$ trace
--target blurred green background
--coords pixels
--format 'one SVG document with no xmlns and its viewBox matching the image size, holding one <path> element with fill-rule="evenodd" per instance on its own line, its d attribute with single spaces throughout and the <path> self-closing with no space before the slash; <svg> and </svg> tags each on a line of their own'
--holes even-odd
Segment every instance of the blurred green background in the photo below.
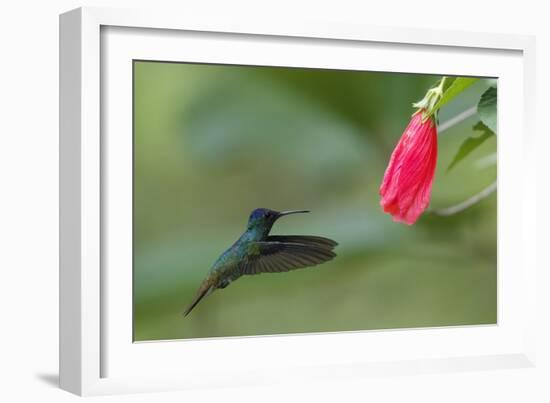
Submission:
<svg viewBox="0 0 550 403">
<path fill-rule="evenodd" d="M 186 64 L 136 61 L 134 67 L 134 337 L 135 341 L 170 339 L 496 323 L 497 281 L 496 246 L 496 194 L 464 212 L 447 218 L 425 213 L 413 227 L 395 223 L 380 209 L 378 191 L 389 157 L 413 111 L 411 103 L 419 100 L 439 77 L 408 74 L 259 67 Z M 244 231 L 249 213 L 258 206 L 277 210 L 310 209 L 312 213 L 287 217 L 277 222 L 272 233 L 321 235 L 338 240 L 337 258 L 321 266 L 286 273 L 246 276 L 202 301 L 188 317 L 181 316 L 213 262 Z M 439 157 L 431 208 L 446 207 L 462 201 L 490 184 L 496 176 L 494 136 L 448 173 L 447 168 L 461 143 L 474 133 L 475 116 L 439 135 Z M 482 79 L 440 111 L 441 123 L 475 104 L 489 83 Z"/>
</svg>

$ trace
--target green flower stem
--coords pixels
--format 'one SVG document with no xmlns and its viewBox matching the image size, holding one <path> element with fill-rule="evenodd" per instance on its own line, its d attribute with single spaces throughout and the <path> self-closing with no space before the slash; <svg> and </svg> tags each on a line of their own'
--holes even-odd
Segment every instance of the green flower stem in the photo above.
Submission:
<svg viewBox="0 0 550 403">
<path fill-rule="evenodd" d="M 443 90 L 447 77 L 443 76 L 439 82 L 438 86 L 432 88 L 428 90 L 426 94 L 422 100 L 413 104 L 413 108 L 414 107 L 418 109 L 415 113 L 421 110 L 423 111 L 423 121 L 427 120 L 437 112 L 436 106 L 443 95 Z"/>
<path fill-rule="evenodd" d="M 438 87 L 440 93 L 442 94 L 445 82 L 447 80 L 447 76 L 443 76 Z"/>
</svg>

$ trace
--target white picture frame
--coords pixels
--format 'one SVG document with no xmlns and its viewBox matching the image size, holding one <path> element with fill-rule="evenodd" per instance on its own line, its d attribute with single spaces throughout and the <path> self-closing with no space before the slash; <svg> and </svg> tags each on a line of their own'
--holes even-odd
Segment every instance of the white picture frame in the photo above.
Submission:
<svg viewBox="0 0 550 403">
<path fill-rule="evenodd" d="M 298 381 L 389 374 L 528 367 L 534 365 L 536 263 L 535 242 L 529 242 L 535 233 L 534 194 L 516 190 L 532 188 L 533 155 L 534 39 L 528 36 L 356 26 L 326 23 L 300 23 L 238 20 L 220 21 L 145 10 L 125 10 L 81 7 L 60 16 L 60 386 L 78 395 L 90 395 Z M 129 179 L 131 153 L 124 135 L 110 135 L 128 131 L 128 62 L 143 55 L 150 59 L 227 63 L 361 69 L 499 77 L 499 231 L 498 325 L 490 326 L 421 329 L 220 339 L 135 344 L 128 338 L 131 304 L 126 271 L 109 270 L 114 260 L 127 269 L 131 240 L 126 204 L 131 187 Z M 186 360 L 175 359 L 175 354 L 185 354 Z"/>
</svg>

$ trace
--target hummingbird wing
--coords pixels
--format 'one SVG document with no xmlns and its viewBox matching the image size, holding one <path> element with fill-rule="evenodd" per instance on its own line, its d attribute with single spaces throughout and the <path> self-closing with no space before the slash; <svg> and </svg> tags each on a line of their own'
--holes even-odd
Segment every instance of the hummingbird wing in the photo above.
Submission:
<svg viewBox="0 0 550 403">
<path fill-rule="evenodd" d="M 339 244 L 335 241 L 328 238 L 318 236 L 300 235 L 272 235 L 267 237 L 267 242 L 278 242 L 295 243 L 312 245 L 327 248 L 331 250 Z"/>
<path fill-rule="evenodd" d="M 298 236 L 270 236 L 264 241 L 254 243 L 252 247 L 252 252 L 247 260 L 242 264 L 241 269 L 242 274 L 250 274 L 285 272 L 296 269 L 314 266 L 333 259 L 336 255 L 332 250 L 338 243 L 329 239 L 320 237 Z"/>
</svg>

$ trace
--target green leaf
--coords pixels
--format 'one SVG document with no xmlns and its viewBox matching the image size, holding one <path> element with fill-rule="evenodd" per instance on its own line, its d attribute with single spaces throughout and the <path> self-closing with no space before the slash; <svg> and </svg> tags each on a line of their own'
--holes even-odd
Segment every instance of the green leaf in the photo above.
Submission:
<svg viewBox="0 0 550 403">
<path fill-rule="evenodd" d="M 446 79 L 445 81 L 442 90 L 444 94 L 448 89 L 454 82 L 457 78 L 458 77 L 446 77 Z"/>
<path fill-rule="evenodd" d="M 451 80 L 449 85 L 446 81 L 443 90 L 443 94 L 441 98 L 437 103 L 434 108 L 436 111 L 444 105 L 450 101 L 478 80 L 478 78 L 457 77 L 459 78 L 447 78 L 447 81 Z"/>
<path fill-rule="evenodd" d="M 470 137 L 465 140 L 462 144 L 459 149 L 448 168 L 447 171 L 448 172 L 456 165 L 465 158 L 473 151 L 482 144 L 490 137 L 495 133 L 480 120 L 473 128 L 474 131 L 482 131 L 481 135 L 477 137 Z"/>
<path fill-rule="evenodd" d="M 477 106 L 477 111 L 480 118 L 483 123 L 496 134 L 497 132 L 497 87 L 489 87 L 482 95 Z"/>
</svg>

